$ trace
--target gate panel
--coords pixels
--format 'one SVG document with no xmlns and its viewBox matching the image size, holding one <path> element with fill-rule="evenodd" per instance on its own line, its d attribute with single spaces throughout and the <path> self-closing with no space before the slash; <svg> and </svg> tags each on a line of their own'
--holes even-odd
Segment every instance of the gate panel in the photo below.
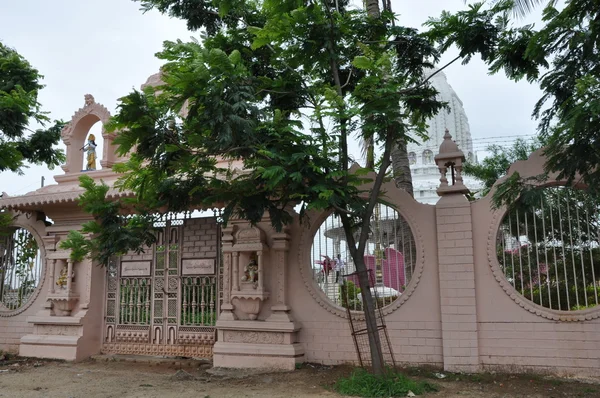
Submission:
<svg viewBox="0 0 600 398">
<path fill-rule="evenodd" d="M 124 256 L 120 259 L 112 259 L 107 266 L 107 285 L 103 353 L 122 354 L 178 356 L 211 358 L 215 337 L 215 325 L 218 311 L 219 283 L 219 254 L 218 227 L 215 219 L 200 219 L 176 220 L 158 222 L 157 241 L 150 253 Z M 183 269 L 183 256 L 189 264 Z"/>
</svg>

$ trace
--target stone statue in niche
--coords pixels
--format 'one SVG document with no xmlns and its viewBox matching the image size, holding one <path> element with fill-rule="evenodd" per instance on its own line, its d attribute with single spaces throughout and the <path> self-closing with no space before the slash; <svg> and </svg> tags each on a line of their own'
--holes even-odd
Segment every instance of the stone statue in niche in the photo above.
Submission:
<svg viewBox="0 0 600 398">
<path fill-rule="evenodd" d="M 85 171 L 92 171 L 96 170 L 96 148 L 97 146 L 95 142 L 95 138 L 94 134 L 90 134 L 88 138 L 88 143 L 79 150 L 84 150 L 87 154 L 86 167 Z"/>
<path fill-rule="evenodd" d="M 68 276 L 68 269 L 66 265 L 62 268 L 62 269 L 60 273 L 56 282 L 56 285 L 61 289 L 66 289 Z M 71 277 L 72 279 L 74 276 L 74 272 L 73 270 Z"/>
<path fill-rule="evenodd" d="M 241 281 L 244 283 L 251 283 L 255 284 L 255 287 L 258 280 L 258 264 L 255 258 L 252 258 L 248 264 L 246 265 L 243 277 L 242 276 Z"/>
</svg>

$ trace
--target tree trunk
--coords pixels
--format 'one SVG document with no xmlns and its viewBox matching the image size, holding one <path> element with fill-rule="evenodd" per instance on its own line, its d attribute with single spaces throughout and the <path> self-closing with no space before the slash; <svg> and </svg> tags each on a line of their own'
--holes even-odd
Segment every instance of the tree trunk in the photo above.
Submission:
<svg viewBox="0 0 600 398">
<path fill-rule="evenodd" d="M 380 15 L 379 0 L 365 0 L 365 4 L 366 10 L 369 16 L 376 18 L 380 17 Z"/>
<path fill-rule="evenodd" d="M 395 184 L 398 188 L 408 192 L 412 196 L 414 196 L 410 164 L 408 156 L 407 145 L 405 141 L 403 141 L 392 151 L 392 167 Z"/>
<path fill-rule="evenodd" d="M 372 370 L 374 374 L 379 375 L 383 374 L 385 365 L 383 356 L 383 352 L 378 327 L 376 315 L 376 304 L 370 289 L 371 285 L 370 276 L 367 270 L 364 260 L 364 256 L 353 258 L 358 273 L 360 290 L 364 307 L 363 309 L 367 331 L 372 364 Z"/>
<path fill-rule="evenodd" d="M 368 336 L 371 358 L 373 375 L 383 375 L 385 366 L 382 347 L 375 312 L 376 304 L 373 299 L 370 288 L 370 280 L 364 260 L 364 251 L 352 250 L 354 264 L 358 273 L 359 281 L 364 308 L 363 308 Z M 379 0 L 365 0 L 365 5 L 368 15 L 373 18 L 380 18 Z M 375 167 L 374 150 L 374 139 L 371 139 L 367 144 L 366 152 L 367 156 L 367 167 Z M 344 227 L 347 236 L 353 232 L 349 225 Z"/>
<path fill-rule="evenodd" d="M 358 274 L 359 286 L 361 290 L 362 301 L 369 344 L 373 375 L 383 375 L 385 366 L 382 347 L 375 313 L 376 305 L 371 292 L 371 285 L 368 271 L 364 259 L 364 249 L 361 253 L 356 248 L 356 243 L 353 237 L 353 231 L 349 223 L 347 218 L 342 217 L 342 225 L 348 241 L 353 243 L 354 247 L 350 247 L 350 252 Z"/>
</svg>

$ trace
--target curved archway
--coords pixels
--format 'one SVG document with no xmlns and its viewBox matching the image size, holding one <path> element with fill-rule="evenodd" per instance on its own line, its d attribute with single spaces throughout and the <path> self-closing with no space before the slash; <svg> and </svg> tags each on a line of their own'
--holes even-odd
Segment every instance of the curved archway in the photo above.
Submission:
<svg viewBox="0 0 600 398">
<path fill-rule="evenodd" d="M 92 128 L 97 122 L 101 122 L 103 126 L 110 120 L 111 114 L 105 106 L 95 102 L 94 97 L 90 94 L 85 94 L 85 105 L 74 113 L 70 122 L 63 129 L 61 133 L 61 137 L 67 148 L 67 163 L 61 167 L 67 173 L 80 172 L 83 163 L 84 153 L 79 149 L 84 146 L 89 133 Z M 112 142 L 115 135 L 111 133 L 107 133 L 102 126 L 101 137 L 96 137 L 97 143 L 101 138 L 102 146 L 102 154 L 100 164 L 102 168 L 110 168 L 119 160 L 112 149 Z"/>
<path fill-rule="evenodd" d="M 44 284 L 47 270 L 46 263 L 46 253 L 41 233 L 44 229 L 43 222 L 34 218 L 31 213 L 22 213 L 13 220 L 8 234 L 0 237 L 0 318 L 18 315 L 30 307 L 36 300 Z"/>
</svg>

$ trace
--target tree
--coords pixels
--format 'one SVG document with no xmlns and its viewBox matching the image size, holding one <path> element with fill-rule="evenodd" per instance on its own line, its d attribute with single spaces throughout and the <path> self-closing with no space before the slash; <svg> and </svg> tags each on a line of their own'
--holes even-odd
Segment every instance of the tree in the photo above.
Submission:
<svg viewBox="0 0 600 398">
<path fill-rule="evenodd" d="M 0 172 L 8 170 L 21 173 L 26 162 L 38 164 L 45 164 L 51 168 L 64 162 L 65 158 L 62 151 L 52 147 L 60 141 L 60 133 L 64 123 L 57 121 L 49 128 L 32 131 L 27 127 L 32 119 L 43 126 L 50 121 L 45 113 L 41 111 L 41 106 L 38 102 L 38 93 L 44 87 L 40 82 L 42 75 L 14 50 L 0 43 Z"/>
<path fill-rule="evenodd" d="M 132 238 L 143 219 L 121 216 L 120 206 L 141 206 L 146 214 L 160 209 L 177 212 L 199 207 L 224 206 L 223 221 L 236 217 L 258 224 L 267 213 L 276 230 L 293 221 L 305 219 L 309 210 L 331 211 L 341 220 L 349 251 L 359 275 L 374 372 L 383 373 L 383 360 L 364 255 L 375 205 L 386 198 L 380 190 L 390 168 L 392 150 L 400 143 L 426 137 L 426 121 L 446 105 L 438 101 L 425 73 L 441 56 L 433 41 L 447 32 L 419 32 L 412 28 L 393 26 L 394 15 L 386 9 L 377 16 L 370 1 L 368 10 L 349 10 L 347 1 L 300 0 L 226 1 L 142 0 L 144 10 L 155 9 L 187 20 L 189 28 L 207 31 L 202 42 L 167 42 L 158 57 L 167 62 L 162 69 L 163 85 L 131 93 L 120 100 L 117 113 L 106 128 L 119 133 L 114 141 L 121 155 L 130 154 L 130 160 L 115 169 L 124 173 L 118 187 L 136 192 L 135 203 L 114 202 L 108 207 L 106 198 L 90 195 L 81 202 L 96 219 L 83 230 L 97 233 L 90 243 L 84 243 L 81 236 L 72 236 L 67 245 L 80 239 L 80 246 L 99 258 L 123 254 L 130 244 L 114 247 L 106 242 L 137 242 Z M 348 138 L 354 134 L 380 147 L 381 155 L 372 168 L 349 167 Z M 463 33 L 473 38 L 463 57 L 489 51 L 480 30 L 487 27 L 487 16 L 480 7 L 473 24 Z M 217 159 L 243 161 L 243 173 L 217 167 Z M 92 184 L 86 191 L 99 193 L 106 188 Z M 485 11 L 495 13 L 507 10 L 504 4 Z"/>
</svg>

